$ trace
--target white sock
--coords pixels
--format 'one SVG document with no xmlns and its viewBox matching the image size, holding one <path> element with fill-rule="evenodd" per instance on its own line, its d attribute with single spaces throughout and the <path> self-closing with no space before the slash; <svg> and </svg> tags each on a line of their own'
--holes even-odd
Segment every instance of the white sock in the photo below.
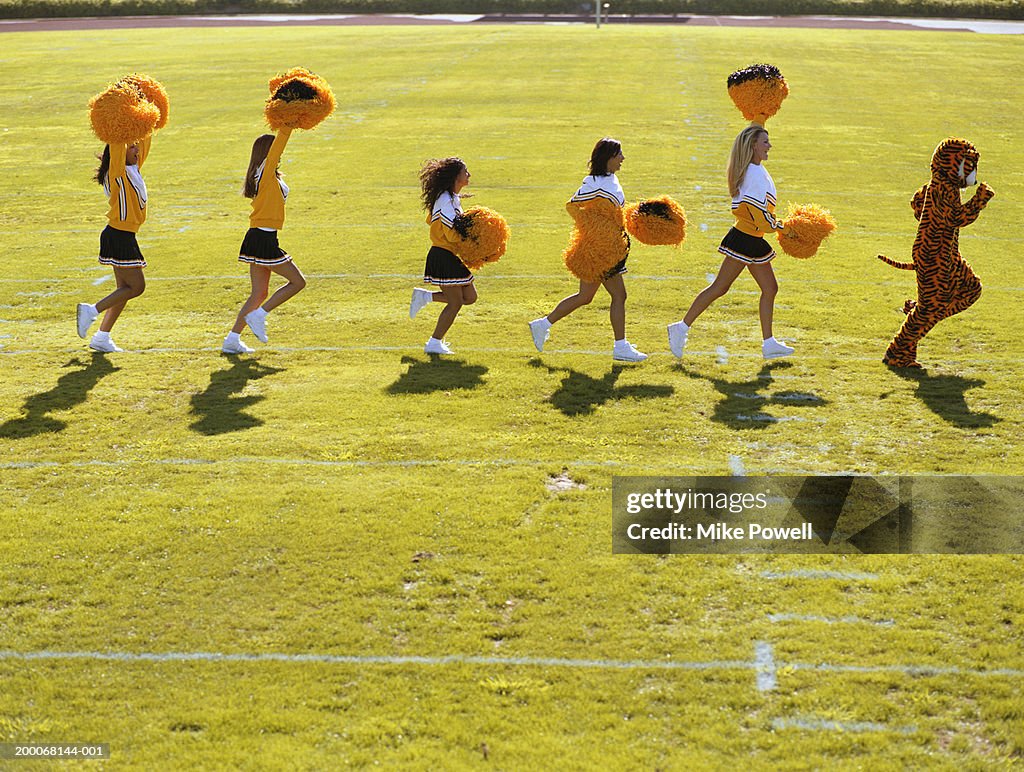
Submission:
<svg viewBox="0 0 1024 772">
<path fill-rule="evenodd" d="M 90 314 L 94 316 L 99 314 L 99 313 L 94 304 L 87 304 L 87 308 Z"/>
<path fill-rule="evenodd" d="M 771 337 L 764 339 L 764 343 L 767 343 L 772 342 L 776 343 L 778 342 L 774 336 L 771 336 Z"/>
<path fill-rule="evenodd" d="M 105 331 L 97 331 L 93 337 L 98 341 L 104 341 L 109 340 L 109 332 Z"/>
<path fill-rule="evenodd" d="M 428 342 L 429 343 L 441 343 L 441 341 L 440 340 L 433 337 L 431 337 Z"/>
<path fill-rule="evenodd" d="M 261 306 L 251 312 L 256 315 L 265 317 L 269 312 Z"/>
<path fill-rule="evenodd" d="M 617 346 L 626 344 L 626 340 L 624 337 L 623 339 L 619 339 L 614 341 L 614 344 Z"/>
<path fill-rule="evenodd" d="M 240 333 L 232 331 L 227 334 L 226 341 L 231 342 L 240 342 Z"/>
<path fill-rule="evenodd" d="M 535 321 L 540 322 L 542 322 L 545 327 L 549 328 L 552 326 L 552 322 L 549 321 L 546 316 L 540 318 Z"/>
<path fill-rule="evenodd" d="M 682 328 L 683 331 L 686 332 L 690 329 L 690 325 L 686 324 L 685 321 L 681 320 L 678 323 Z"/>
</svg>

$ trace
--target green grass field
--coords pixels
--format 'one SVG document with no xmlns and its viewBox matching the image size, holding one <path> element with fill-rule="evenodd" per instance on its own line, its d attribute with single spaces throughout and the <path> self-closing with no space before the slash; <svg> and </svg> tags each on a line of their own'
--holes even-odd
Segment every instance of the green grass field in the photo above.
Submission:
<svg viewBox="0 0 1024 772">
<path fill-rule="evenodd" d="M 898 768 L 1014 766 L 1024 754 L 1024 597 L 1020 556 L 612 556 L 611 487 L 613 475 L 1022 474 L 1020 389 L 1024 179 L 1020 164 L 1021 41 L 969 34 L 786 30 L 450 26 L 435 27 L 147 30 L 3 35 L 0 57 L 0 218 L 6 241 L 0 264 L 0 476 L 0 741 L 110 742 L 112 768 L 321 768 L 380 765 L 426 768 Z M 682 365 L 668 354 L 664 333 L 721 263 L 714 249 L 731 222 L 722 173 L 731 139 L 744 124 L 725 93 L 725 76 L 755 60 L 775 63 L 793 91 L 770 127 L 779 201 L 829 205 L 841 228 L 814 260 L 777 259 L 776 335 L 797 345 L 798 356 L 766 365 L 759 357 L 756 287 L 748 275 L 698 322 Z M 526 325 L 574 288 L 559 259 L 570 227 L 562 205 L 581 181 L 594 140 L 609 133 L 625 144 L 621 179 L 629 198 L 671 194 L 688 210 L 690 231 L 682 250 L 635 245 L 629 261 L 629 339 L 653 356 L 640 366 L 613 366 L 606 296 L 556 326 L 544 355 L 535 354 Z M 113 334 L 126 353 L 93 357 L 74 333 L 74 303 L 99 300 L 113 285 L 94 257 L 106 201 L 89 178 L 97 150 L 84 106 L 108 81 L 136 69 L 160 78 L 172 97 L 172 115 L 145 168 L 151 214 L 138 239 L 149 261 L 147 294 L 130 303 Z M 270 316 L 270 344 L 235 360 L 217 352 L 249 285 L 236 256 L 249 209 L 239 190 L 270 74 L 299 63 L 326 76 L 339 99 L 337 115 L 314 132 L 294 135 L 281 166 L 292 189 L 282 242 L 310 280 L 308 290 Z M 919 350 L 927 372 L 904 378 L 879 363 L 914 279 L 875 260 L 877 252 L 908 260 L 916 225 L 907 201 L 927 177 L 932 148 L 949 134 L 971 138 L 996 197 L 960 241 L 986 289 L 978 304 L 932 331 Z M 514 232 L 507 256 L 478 274 L 479 303 L 464 310 L 448 337 L 458 356 L 434 363 L 421 352 L 437 312 L 406 317 L 428 244 L 415 175 L 425 157 L 461 154 L 473 174 L 471 201 L 503 212 Z"/>
</svg>

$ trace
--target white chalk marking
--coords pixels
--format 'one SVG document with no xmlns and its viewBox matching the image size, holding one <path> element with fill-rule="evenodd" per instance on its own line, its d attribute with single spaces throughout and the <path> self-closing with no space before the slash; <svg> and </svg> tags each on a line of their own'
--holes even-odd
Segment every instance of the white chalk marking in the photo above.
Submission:
<svg viewBox="0 0 1024 772">
<path fill-rule="evenodd" d="M 99 460 L 77 461 L 0 461 L 0 469 L 107 468 L 119 468 L 145 464 L 169 466 L 272 465 L 349 469 L 362 468 L 401 468 L 458 466 L 481 467 L 547 467 L 550 462 L 515 459 L 492 459 L 488 460 L 456 459 L 363 460 L 350 459 L 328 460 L 293 458 L 260 458 L 243 456 L 218 459 L 178 458 L 137 459 L 129 461 L 109 461 Z M 629 465 L 615 461 L 598 461 L 576 460 L 572 464 L 583 467 L 602 467 L 617 468 Z M 692 466 L 683 468 L 697 471 L 703 468 Z"/>
<path fill-rule="evenodd" d="M 761 578 L 772 579 L 798 578 L 815 579 L 841 579 L 864 580 L 874 580 L 879 578 L 878 574 L 849 571 L 839 571 L 797 569 L 795 570 L 777 572 L 767 571 L 761 573 Z"/>
<path fill-rule="evenodd" d="M 792 719 L 773 719 L 772 728 L 776 730 L 793 729 L 800 729 L 814 731 L 863 732 L 894 732 L 902 734 L 912 734 L 918 731 L 915 726 L 895 727 L 875 722 L 853 722 L 806 718 L 794 718 Z"/>
<path fill-rule="evenodd" d="M 733 476 L 742 477 L 747 475 L 741 458 L 737 455 L 729 455 L 728 459 L 730 471 Z"/>
<path fill-rule="evenodd" d="M 709 661 L 705 662 L 550 658 L 544 657 L 498 657 L 462 655 L 424 656 L 356 655 L 261 653 L 179 652 L 152 653 L 146 652 L 52 651 L 20 652 L 0 649 L 0 660 L 62 660 L 81 659 L 101 661 L 144 662 L 276 662 L 374 665 L 440 665 L 530 666 L 638 670 L 744 670 L 753 668 L 755 664 L 748 661 Z"/>
<path fill-rule="evenodd" d="M 763 641 L 756 641 L 755 646 L 756 682 L 758 691 L 764 692 L 775 690 L 777 683 L 777 668 L 774 658 L 771 644 Z"/>
<path fill-rule="evenodd" d="M 717 363 L 721 365 L 727 364 L 729 360 L 729 354 L 724 346 L 718 345 L 720 346 L 716 346 L 715 352 L 717 359 Z"/>
<path fill-rule="evenodd" d="M 112 277 L 108 274 L 103 276 L 99 277 L 91 282 L 93 286 L 97 286 L 102 284 L 109 280 Z"/>
<path fill-rule="evenodd" d="M 870 620 L 852 616 L 847 616 L 836 618 L 812 615 L 806 615 L 787 613 L 781 614 L 770 614 L 768 618 L 770 622 L 775 623 L 792 621 L 805 622 L 816 622 L 830 625 L 841 624 L 864 624 L 882 627 L 894 627 L 896 623 L 892 620 Z"/>
<path fill-rule="evenodd" d="M 945 667 L 926 665 L 888 665 L 870 666 L 848 665 L 835 665 L 823 663 L 794 663 L 788 666 L 795 670 L 805 670 L 836 673 L 892 673 L 916 677 L 945 676 L 961 676 L 965 675 L 985 677 L 1002 677 L 1019 678 L 1024 677 L 1024 670 L 1013 668 L 993 668 L 982 670 L 960 668 L 953 666 Z"/>
<path fill-rule="evenodd" d="M 787 422 L 805 422 L 809 420 L 803 417 L 789 416 L 778 417 L 763 413 L 751 415 L 737 415 L 736 417 L 738 420 L 773 424 Z"/>
</svg>

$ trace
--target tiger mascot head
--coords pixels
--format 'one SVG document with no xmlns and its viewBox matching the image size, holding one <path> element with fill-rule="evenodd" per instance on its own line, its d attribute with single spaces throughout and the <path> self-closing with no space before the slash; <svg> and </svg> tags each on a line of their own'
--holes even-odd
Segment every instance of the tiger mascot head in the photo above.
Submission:
<svg viewBox="0 0 1024 772">
<path fill-rule="evenodd" d="M 931 175 L 933 183 L 944 183 L 953 185 L 957 188 L 964 188 L 975 185 L 977 181 L 977 171 L 980 155 L 975 146 L 966 139 L 958 138 L 947 138 L 938 145 L 933 154 L 931 162 Z"/>
</svg>

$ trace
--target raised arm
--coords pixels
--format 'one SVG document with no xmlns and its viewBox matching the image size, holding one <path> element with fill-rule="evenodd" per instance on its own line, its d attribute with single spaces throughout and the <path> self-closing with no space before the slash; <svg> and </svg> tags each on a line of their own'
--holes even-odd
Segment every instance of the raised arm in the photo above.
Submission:
<svg viewBox="0 0 1024 772">
<path fill-rule="evenodd" d="M 951 208 L 954 222 L 957 227 L 964 227 L 971 224 L 976 220 L 991 198 L 995 195 L 993 190 L 984 183 L 981 183 L 974 195 L 965 205 L 959 201 L 959 194 L 954 194 Z"/>
<path fill-rule="evenodd" d="M 139 151 L 138 162 L 138 166 L 141 168 L 149 154 L 153 137 L 152 133 L 144 139 L 137 143 Z"/>
<path fill-rule="evenodd" d="M 116 178 L 125 174 L 126 164 L 126 158 L 128 145 L 121 143 L 112 143 L 108 145 L 110 152 L 110 162 L 107 175 L 108 180 L 112 181 Z"/>
<path fill-rule="evenodd" d="M 279 164 L 292 130 L 289 128 L 280 128 L 277 133 L 266 158 L 264 169 L 273 172 Z"/>
</svg>

